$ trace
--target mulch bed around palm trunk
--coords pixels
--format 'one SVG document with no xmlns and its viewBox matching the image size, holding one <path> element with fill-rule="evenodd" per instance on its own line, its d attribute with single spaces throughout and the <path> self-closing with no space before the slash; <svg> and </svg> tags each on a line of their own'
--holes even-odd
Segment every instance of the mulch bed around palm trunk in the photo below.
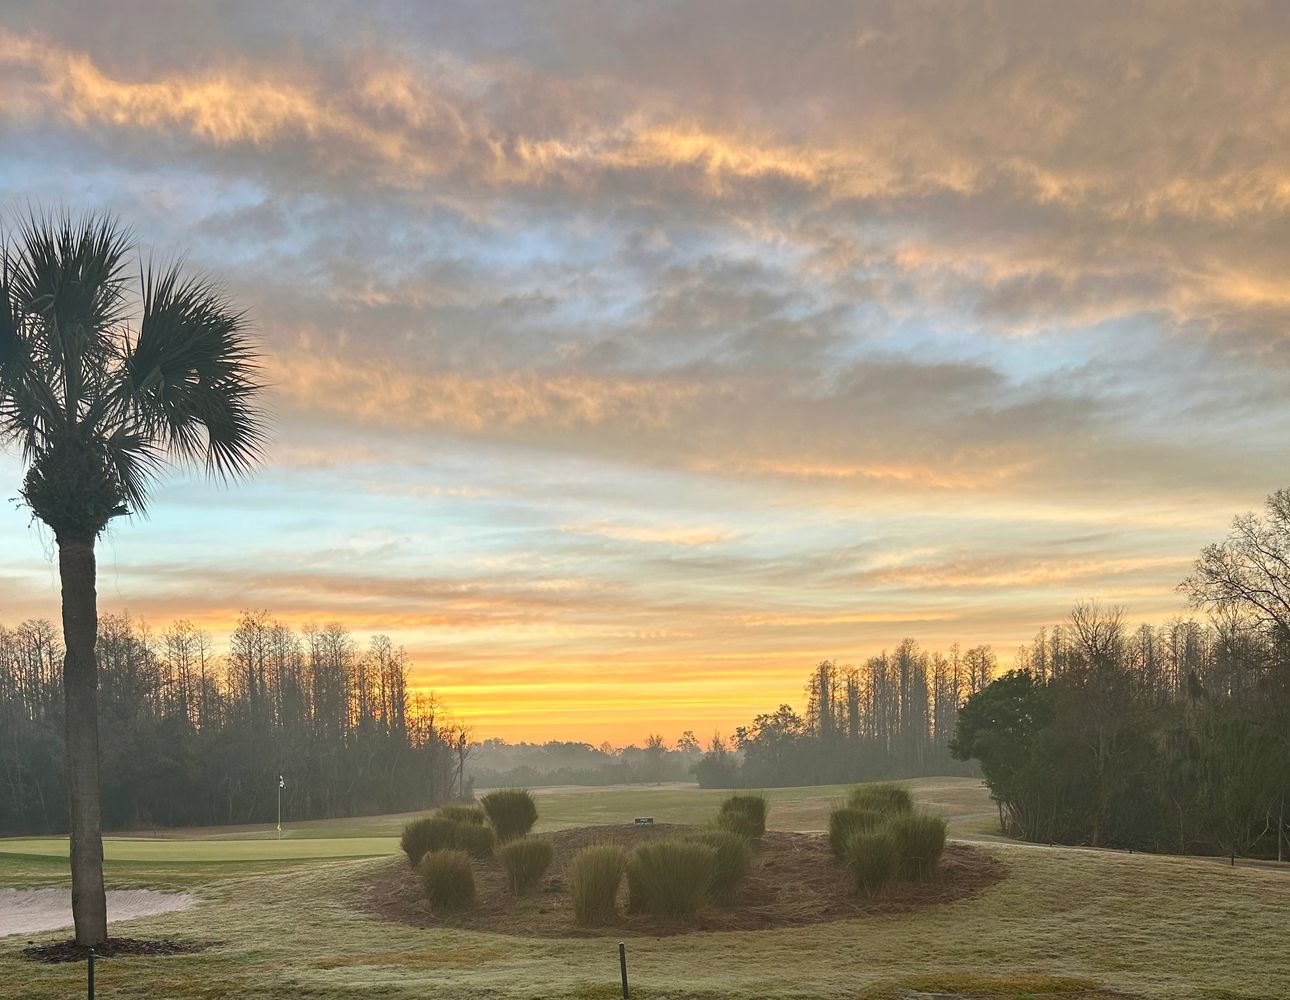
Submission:
<svg viewBox="0 0 1290 1000">
<path fill-rule="evenodd" d="M 626 912 L 626 886 L 620 889 L 620 918 L 610 927 L 588 928 L 575 925 L 564 870 L 572 855 L 586 845 L 612 843 L 629 849 L 648 840 L 681 837 L 699 828 L 658 823 L 652 826 L 585 827 L 541 835 L 553 845 L 555 858 L 550 870 L 534 893 L 518 899 L 507 890 L 504 873 L 495 860 L 474 863 L 477 905 L 465 913 L 442 917 L 430 911 L 418 875 L 402 856 L 375 870 L 362 887 L 357 904 L 368 912 L 417 927 L 446 926 L 531 937 L 580 937 L 610 935 L 664 935 L 703 931 L 759 930 L 811 924 L 858 917 L 896 914 L 952 902 L 980 892 L 1004 878 L 1005 866 L 991 853 L 968 844 L 948 844 L 937 877 L 929 882 L 894 882 L 872 899 L 857 895 L 850 872 L 830 854 L 826 836 L 768 831 L 755 848 L 753 864 L 733 907 L 707 907 L 691 923 Z"/>
<path fill-rule="evenodd" d="M 212 946 L 214 942 L 181 941 L 167 938 L 155 939 L 110 938 L 107 942 L 93 949 L 97 957 L 108 958 L 131 956 L 165 956 L 197 953 Z M 72 939 L 52 944 L 25 947 L 22 953 L 27 959 L 53 964 L 87 961 L 90 949 Z"/>
</svg>

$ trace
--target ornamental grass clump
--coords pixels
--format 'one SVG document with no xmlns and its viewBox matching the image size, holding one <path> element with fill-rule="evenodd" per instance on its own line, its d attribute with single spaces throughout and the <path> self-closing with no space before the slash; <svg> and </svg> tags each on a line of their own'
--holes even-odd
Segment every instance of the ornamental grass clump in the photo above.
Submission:
<svg viewBox="0 0 1290 1000">
<path fill-rule="evenodd" d="M 494 832 L 490 827 L 469 822 L 453 822 L 452 846 L 466 852 L 471 858 L 483 860 L 493 856 L 496 839 Z"/>
<path fill-rule="evenodd" d="M 440 808 L 436 814 L 439 817 L 448 819 L 454 822 L 476 825 L 484 825 L 488 819 L 481 807 L 464 805 L 448 805 Z"/>
<path fill-rule="evenodd" d="M 659 841 L 640 845 L 629 859 L 626 867 L 629 895 L 629 910 L 675 919 L 692 919 L 707 899 L 716 866 L 716 850 L 706 844 L 682 841 Z"/>
<path fill-rule="evenodd" d="M 852 833 L 845 842 L 843 856 L 856 882 L 858 891 L 871 897 L 898 874 L 901 861 L 900 849 L 892 830 L 884 825 L 868 830 Z"/>
<path fill-rule="evenodd" d="M 708 846 L 714 850 L 714 868 L 708 888 L 708 899 L 718 906 L 729 906 L 735 902 L 739 885 L 751 867 L 752 849 L 747 838 L 726 830 L 714 829 L 690 835 L 687 840 Z"/>
<path fill-rule="evenodd" d="M 535 824 L 538 817 L 537 805 L 530 792 L 524 789 L 510 789 L 490 792 L 481 799 L 481 804 L 496 833 L 498 840 L 504 842 L 527 835 Z"/>
<path fill-rule="evenodd" d="M 541 879 L 553 861 L 554 852 L 550 843 L 543 839 L 525 837 L 504 844 L 497 850 L 497 858 L 506 873 L 509 889 L 518 896 L 527 894 Z"/>
<path fill-rule="evenodd" d="M 625 865 L 625 856 L 622 848 L 614 845 L 597 845 L 584 848 L 574 855 L 567 868 L 567 878 L 574 908 L 575 921 L 582 926 L 593 926 L 613 923 L 617 916 L 616 900 Z"/>
<path fill-rule="evenodd" d="M 469 856 L 464 851 L 453 849 L 429 851 L 421 861 L 419 870 L 426 895 L 433 909 L 439 912 L 451 912 L 466 908 L 473 904 L 475 899 L 475 884 Z"/>
<path fill-rule="evenodd" d="M 462 850 L 474 858 L 483 859 L 492 856 L 495 838 L 491 828 L 468 822 L 457 822 L 440 814 L 411 821 L 404 828 L 400 843 L 411 865 L 416 866 L 428 852 L 452 849 Z"/>
<path fill-rule="evenodd" d="M 847 804 L 850 808 L 870 810 L 888 814 L 910 813 L 913 809 L 913 800 L 909 791 L 904 787 L 896 783 L 884 782 L 863 785 L 853 788 L 849 794 Z"/>
<path fill-rule="evenodd" d="M 739 795 L 735 794 L 724 800 L 720 808 L 717 824 L 722 828 L 755 840 L 764 835 L 769 806 L 765 796 L 758 794 Z M 746 820 L 727 820 L 723 818 L 731 815 L 744 816 Z"/>
<path fill-rule="evenodd" d="M 742 812 L 731 811 L 719 813 L 716 819 L 716 826 L 719 830 L 733 834 L 743 839 L 750 844 L 757 840 L 761 835 L 756 819 Z"/>
<path fill-rule="evenodd" d="M 945 847 L 947 825 L 944 818 L 928 813 L 910 813 L 891 817 L 886 825 L 893 837 L 898 848 L 900 860 L 899 873 L 901 878 L 908 880 L 925 880 L 934 876 Z"/>
<path fill-rule="evenodd" d="M 887 818 L 884 814 L 874 810 L 848 807 L 839 807 L 832 810 L 829 816 L 828 838 L 831 850 L 836 857 L 842 858 L 846 851 L 847 842 L 852 835 L 861 832 L 867 832 L 883 824 Z"/>
<path fill-rule="evenodd" d="M 401 837 L 400 844 L 411 865 L 416 866 L 427 852 L 442 849 L 457 847 L 456 833 L 459 825 L 438 815 L 414 820 L 405 825 Z"/>
</svg>

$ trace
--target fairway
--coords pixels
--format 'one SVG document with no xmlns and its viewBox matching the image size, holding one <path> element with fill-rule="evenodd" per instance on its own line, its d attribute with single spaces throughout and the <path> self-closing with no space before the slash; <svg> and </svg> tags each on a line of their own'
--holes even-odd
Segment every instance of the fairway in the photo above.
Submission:
<svg viewBox="0 0 1290 1000">
<path fill-rule="evenodd" d="M 782 930 L 702 933 L 667 939 L 637 938 L 629 946 L 635 998 L 773 998 L 896 997 L 906 987 L 953 989 L 1009 998 L 1079 987 L 1082 1000 L 1107 994 L 1086 991 L 1094 986 L 1146 998 L 1259 998 L 1290 995 L 1290 955 L 1279 917 L 1290 904 L 1290 879 L 1278 872 L 1226 867 L 1186 859 L 995 844 L 988 847 L 1007 867 L 1007 879 L 973 898 L 908 914 L 855 919 Z M 157 959 L 127 958 L 104 963 L 98 980 L 103 997 L 354 998 L 378 994 L 396 998 L 611 998 L 617 995 L 617 949 L 612 940 L 539 940 L 449 929 L 419 929 L 373 917 L 357 907 L 357 894 L 375 867 L 405 864 L 393 854 L 403 817 L 383 816 L 300 825 L 279 842 L 273 830 L 174 831 L 165 837 L 109 839 L 109 885 L 191 890 L 202 900 L 193 910 L 119 924 L 116 934 L 172 936 L 219 943 L 200 954 Z M 542 828 L 628 822 L 636 815 L 653 815 L 658 822 L 703 822 L 725 793 L 684 786 L 540 790 Z M 27 940 L 57 941 L 66 931 L 0 939 L 0 995 L 51 1000 L 81 993 L 83 968 L 32 964 L 17 954 Z M 0 842 L 0 886 L 66 885 L 65 841 L 27 838 Z M 948 815 L 957 830 L 979 827 L 991 806 L 979 783 L 966 779 L 927 779 L 909 783 L 919 801 Z M 772 828 L 817 830 L 842 786 L 772 790 Z"/>
<path fill-rule="evenodd" d="M 220 827 L 105 836 L 105 858 L 110 862 L 189 862 L 198 863 L 269 861 L 289 862 L 388 855 L 398 852 L 398 836 L 404 824 L 416 814 L 409 813 L 287 824 L 280 841 L 273 826 Z M 650 816 L 660 823 L 705 823 L 728 792 L 685 784 L 535 789 L 540 815 L 538 831 L 631 822 L 637 816 Z M 994 811 L 983 783 L 971 778 L 928 778 L 906 782 L 919 804 L 949 818 L 952 832 L 977 832 L 982 823 L 989 827 Z M 834 785 L 769 790 L 765 793 L 772 803 L 769 828 L 800 833 L 825 830 L 829 808 L 841 800 L 850 786 Z M 67 857 L 66 837 L 0 839 L 0 866 L 13 857 Z"/>
<path fill-rule="evenodd" d="M 202 880 L 245 870 L 272 871 L 281 866 L 398 854 L 398 834 L 416 813 L 312 821 L 287 825 L 280 840 L 273 826 L 218 827 L 110 835 L 103 839 L 110 884 L 122 886 L 154 884 L 158 879 L 168 885 L 188 871 Z M 538 831 L 628 823 L 638 816 L 650 816 L 660 823 L 704 823 L 728 792 L 683 784 L 594 787 L 563 787 L 535 790 L 540 816 Z M 66 837 L 0 838 L 0 885 L 44 884 L 66 875 L 67 841 Z M 970 832 L 992 813 L 985 787 L 976 779 L 942 778 L 907 782 L 919 804 L 948 816 L 953 831 Z M 829 808 L 844 796 L 847 785 L 769 790 L 766 794 L 773 802 L 769 826 L 778 830 L 812 832 L 825 829 Z"/>
</svg>

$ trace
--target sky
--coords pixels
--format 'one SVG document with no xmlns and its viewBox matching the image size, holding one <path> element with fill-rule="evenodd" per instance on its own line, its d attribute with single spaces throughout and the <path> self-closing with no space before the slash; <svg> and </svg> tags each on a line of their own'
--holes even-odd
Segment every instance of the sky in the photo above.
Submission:
<svg viewBox="0 0 1290 1000">
<path fill-rule="evenodd" d="M 648 732 L 723 731 L 800 694 L 815 661 L 857 662 L 912 636 L 928 650 L 991 643 L 1006 666 L 1016 648 L 1086 598 L 1123 606 L 1133 621 L 1161 622 L 1188 611 L 1176 588 L 1200 548 L 1285 482 L 1290 410 L 1290 5 L 1247 3 L 628 3 L 118 2 L 98 8 L 45 0 L 0 6 L 0 209 L 10 225 L 33 205 L 112 210 L 133 228 L 146 252 L 216 276 L 248 314 L 264 351 L 272 441 L 254 479 L 226 488 L 180 472 L 158 486 L 149 517 L 117 523 L 100 544 L 100 610 L 142 615 L 155 629 L 187 617 L 222 641 L 243 608 L 266 608 L 291 625 L 337 621 L 408 647 L 415 685 L 433 690 L 482 737 L 640 742 Z M 21 466 L 9 452 L 0 458 L 0 622 L 59 615 L 52 539 L 16 502 Z"/>
</svg>

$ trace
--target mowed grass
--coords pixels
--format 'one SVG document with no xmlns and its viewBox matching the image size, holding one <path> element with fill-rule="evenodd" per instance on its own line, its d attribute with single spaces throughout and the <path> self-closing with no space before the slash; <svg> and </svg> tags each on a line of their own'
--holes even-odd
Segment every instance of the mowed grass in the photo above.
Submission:
<svg viewBox="0 0 1290 1000">
<path fill-rule="evenodd" d="M 1071 992 L 1096 986 L 1146 998 L 1258 998 L 1290 996 L 1290 948 L 1282 927 L 1290 900 L 1290 876 L 1278 871 L 1228 867 L 1188 859 L 1002 845 L 985 846 L 1005 861 L 1010 877 L 977 897 L 921 912 L 781 930 L 632 939 L 628 947 L 634 998 L 897 998 L 908 988 L 1015 998 L 1049 993 L 1089 999 L 1100 994 Z M 367 916 L 352 903 L 372 867 L 401 863 L 401 859 L 327 856 L 324 840 L 385 840 L 371 834 L 375 823 L 399 823 L 388 817 L 353 822 L 362 837 L 300 837 L 292 854 L 260 856 L 240 841 L 179 839 L 150 846 L 172 851 L 163 862 L 145 854 L 108 862 L 110 884 L 193 888 L 204 901 L 194 910 L 117 925 L 117 933 L 135 936 L 170 935 L 219 942 L 202 954 L 158 959 L 116 959 L 99 966 L 100 996 L 139 998 L 405 998 L 610 998 L 618 995 L 617 941 L 606 939 L 533 940 L 447 929 L 421 930 Z M 539 801 L 547 827 L 630 821 L 632 815 L 653 815 L 657 821 L 690 822 L 709 819 L 721 795 L 667 787 L 547 793 Z M 18 957 L 26 937 L 0 938 L 0 995 L 48 1000 L 83 994 L 83 967 L 37 966 Z M 820 828 L 843 788 L 772 791 L 771 827 Z M 1 841 L 0 885 L 66 884 L 66 859 L 38 853 L 14 853 Z M 922 783 L 915 796 L 954 816 L 978 815 L 981 803 L 952 779 Z M 53 931 L 30 939 L 53 941 L 67 934 Z"/>
<path fill-rule="evenodd" d="M 390 837 L 375 837 L 275 840 L 215 841 L 116 838 L 109 837 L 105 839 L 105 860 L 123 862 L 144 861 L 225 862 L 313 860 L 327 858 L 378 856 L 393 853 L 397 846 Z M 67 843 L 65 838 L 0 839 L 0 855 L 56 856 L 66 859 Z"/>
<path fill-rule="evenodd" d="M 229 878 L 279 873 L 286 869 L 312 865 L 322 861 L 387 856 L 398 849 L 398 841 L 391 838 L 347 838 L 231 841 L 162 839 L 151 840 L 109 837 L 104 840 L 105 874 L 109 886 L 123 888 L 139 887 L 181 889 Z M 68 883 L 68 846 L 66 838 L 0 838 L 0 887 L 39 887 Z"/>
</svg>

